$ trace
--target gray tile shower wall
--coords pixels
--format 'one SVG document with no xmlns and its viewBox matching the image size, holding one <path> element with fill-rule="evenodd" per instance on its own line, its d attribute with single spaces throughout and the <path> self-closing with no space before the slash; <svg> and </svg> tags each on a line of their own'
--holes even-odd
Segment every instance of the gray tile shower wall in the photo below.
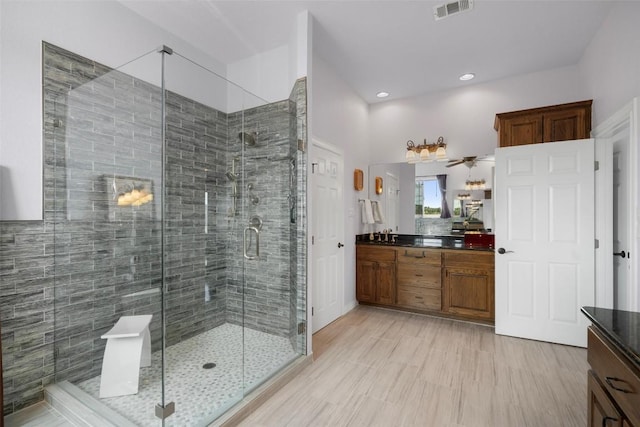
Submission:
<svg viewBox="0 0 640 427">
<path fill-rule="evenodd" d="M 292 260 L 291 271 L 295 272 L 295 279 L 292 283 L 292 290 L 295 294 L 291 301 L 291 317 L 296 319 L 297 323 L 306 323 L 307 315 L 307 218 L 307 149 L 308 145 L 307 126 L 307 78 L 299 78 L 296 83 L 290 97 L 296 106 L 296 144 L 294 148 L 296 157 L 295 174 L 296 190 L 293 194 L 295 202 L 292 207 L 292 219 L 295 218 L 295 224 L 291 224 L 292 229 L 290 247 L 296 249 L 296 253 Z M 290 339 L 297 344 L 293 346 L 302 354 L 307 354 L 307 346 L 306 334 L 299 333 Z M 296 324 L 291 331 L 296 331 Z"/>
<path fill-rule="evenodd" d="M 208 330 L 225 322 L 227 274 L 225 256 L 229 244 L 225 239 L 225 225 L 214 223 L 217 214 L 217 198 L 227 201 L 226 192 L 228 188 L 225 176 L 226 167 L 225 156 L 227 141 L 227 115 L 223 113 L 174 93 L 167 92 L 167 138 L 165 233 L 165 260 L 167 292 L 167 345 L 172 345 Z M 205 197 L 211 200 L 212 204 L 205 204 Z"/>
<path fill-rule="evenodd" d="M 253 216 L 260 216 L 263 224 L 260 234 L 260 255 L 257 259 L 244 261 L 241 247 L 231 248 L 227 264 L 230 273 L 227 316 L 228 322 L 244 325 L 257 330 L 281 336 L 289 337 L 291 333 L 291 316 L 290 307 L 292 277 L 290 269 L 291 265 L 289 193 L 296 189 L 291 184 L 290 165 L 295 159 L 292 155 L 292 149 L 295 145 L 295 105 L 289 99 L 235 113 L 229 114 L 229 137 L 231 142 L 243 130 L 256 135 L 254 145 L 237 144 L 236 151 L 229 153 L 233 156 L 243 153 L 243 179 L 239 188 L 239 226 L 230 229 L 231 241 L 242 241 L 245 228 Z M 251 247 L 248 251 L 253 256 L 255 247 Z"/>
<path fill-rule="evenodd" d="M 154 349 L 160 345 L 161 330 L 162 248 L 164 242 L 167 321 L 167 345 L 174 344 L 224 322 L 234 320 L 242 301 L 238 299 L 242 232 L 249 214 L 264 214 L 265 225 L 260 264 L 247 269 L 246 308 L 250 318 L 249 327 L 289 336 L 294 305 L 273 303 L 272 298 L 304 299 L 306 283 L 305 155 L 297 151 L 297 224 L 276 224 L 276 219 L 289 216 L 289 202 L 280 185 L 288 184 L 288 160 L 295 145 L 295 114 L 300 120 L 300 106 L 286 101 L 244 112 L 244 125 L 261 133 L 268 145 L 247 153 L 247 182 L 253 182 L 261 204 L 249 205 L 245 188 L 239 188 L 245 209 L 243 218 L 230 217 L 231 188 L 224 175 L 238 146 L 233 137 L 241 119 L 213 109 L 167 91 L 165 238 L 162 242 L 161 96 L 159 88 L 44 42 L 43 47 L 45 220 L 40 222 L 0 222 L 0 315 L 2 320 L 5 414 L 10 413 L 43 399 L 43 387 L 57 379 L 81 380 L 99 373 L 105 343 L 100 337 L 124 314 L 155 314 L 151 328 Z M 113 190 L 128 183 L 152 190 L 154 201 L 136 208 L 116 208 Z M 296 278 L 290 278 L 287 242 L 296 243 Z M 298 318 L 304 319 L 304 308 L 298 308 Z"/>
<path fill-rule="evenodd" d="M 2 336 L 4 395 L 4 413 L 7 414 L 42 400 L 42 387 L 52 382 L 54 373 L 53 340 L 53 278 L 50 271 L 53 260 L 53 235 L 45 229 L 48 225 L 41 221 L 35 222 L 11 222 L 5 221 L 0 223 L 0 311 L 2 326 Z"/>
</svg>

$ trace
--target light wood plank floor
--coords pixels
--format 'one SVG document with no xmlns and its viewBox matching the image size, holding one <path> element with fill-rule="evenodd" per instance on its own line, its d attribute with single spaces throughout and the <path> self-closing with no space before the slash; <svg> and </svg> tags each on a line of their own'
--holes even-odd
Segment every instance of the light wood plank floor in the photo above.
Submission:
<svg viewBox="0 0 640 427">
<path fill-rule="evenodd" d="M 263 427 L 294 426 L 449 426 L 454 427 L 513 426 L 585 426 L 587 422 L 587 362 L 585 349 L 495 335 L 492 327 L 364 306 L 359 306 L 313 336 L 315 361 L 243 422 L 240 426 Z"/>
</svg>

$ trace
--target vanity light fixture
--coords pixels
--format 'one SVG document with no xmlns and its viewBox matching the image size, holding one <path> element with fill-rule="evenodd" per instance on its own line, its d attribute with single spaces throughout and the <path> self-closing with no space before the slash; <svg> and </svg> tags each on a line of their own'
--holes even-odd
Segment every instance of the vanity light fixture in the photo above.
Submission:
<svg viewBox="0 0 640 427">
<path fill-rule="evenodd" d="M 483 179 L 479 180 L 467 180 L 465 184 L 465 190 L 476 190 L 485 189 L 486 187 L 486 181 Z"/>
<path fill-rule="evenodd" d="M 476 76 L 475 75 L 474 73 L 465 73 L 459 77 L 459 80 L 463 81 L 467 81 L 472 79 Z"/>
<path fill-rule="evenodd" d="M 407 151 L 405 159 L 408 163 L 412 164 L 420 162 L 444 161 L 448 161 L 446 151 L 446 144 L 443 137 L 439 137 L 437 142 L 429 144 L 425 138 L 423 144 L 416 145 L 412 140 L 407 141 Z"/>
<path fill-rule="evenodd" d="M 384 91 L 381 91 L 376 94 L 376 96 L 379 98 L 385 98 L 389 96 L 389 93 Z"/>
</svg>

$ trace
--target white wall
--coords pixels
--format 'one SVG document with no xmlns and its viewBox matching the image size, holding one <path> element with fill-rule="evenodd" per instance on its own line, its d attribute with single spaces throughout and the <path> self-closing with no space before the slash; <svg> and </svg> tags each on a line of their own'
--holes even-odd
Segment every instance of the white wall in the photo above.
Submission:
<svg viewBox="0 0 640 427">
<path fill-rule="evenodd" d="M 229 81 L 249 92 L 242 96 L 238 96 L 238 88 L 230 86 L 229 103 L 227 107 L 228 112 L 238 111 L 245 108 L 250 108 L 267 103 L 280 101 L 288 98 L 297 79 L 307 76 L 307 68 L 309 23 L 310 15 L 305 11 L 297 15 L 296 20 L 292 23 L 290 36 L 287 44 L 228 65 L 226 76 Z"/>
<path fill-rule="evenodd" d="M 497 143 L 497 134 L 493 127 L 496 113 L 576 101 L 585 99 L 585 93 L 576 76 L 577 67 L 567 67 L 537 73 L 444 91 L 433 94 L 378 103 L 370 106 L 371 163 L 404 162 L 407 140 L 411 139 L 416 143 L 422 143 L 425 137 L 429 143 L 435 142 L 440 135 L 444 137 L 449 158 L 455 158 L 493 153 Z"/>
<path fill-rule="evenodd" d="M 345 284 L 344 307 L 346 312 L 355 305 L 355 235 L 359 233 L 362 227 L 357 209 L 358 199 L 368 196 L 368 176 L 364 178 L 365 186 L 364 191 L 355 191 L 353 184 L 353 172 L 355 168 L 362 169 L 367 174 L 369 162 L 368 105 L 334 72 L 322 58 L 313 55 L 311 78 L 312 106 L 313 116 L 312 127 L 313 137 L 343 149 L 345 154 L 344 163 L 344 195 L 346 216 L 344 225 L 345 239 Z"/>
<path fill-rule="evenodd" d="M 1 0 L 0 5 L 0 61 L 1 65 L 0 88 L 2 95 L 0 102 L 0 193 L 0 219 L 42 220 L 42 156 L 41 41 L 46 41 L 109 66 L 117 67 L 164 44 L 220 74 L 225 74 L 225 68 L 219 63 L 192 46 L 144 20 L 117 2 L 42 1 Z M 156 78 L 159 66 L 159 54 L 145 69 L 150 70 L 149 80 Z"/>
<path fill-rule="evenodd" d="M 291 38 L 288 45 L 291 46 L 289 62 L 290 66 L 289 73 L 295 80 L 308 76 L 308 71 L 310 67 L 312 31 L 312 21 L 311 16 L 308 11 L 303 11 L 296 16 L 295 28 L 292 32 Z"/>
<path fill-rule="evenodd" d="M 594 38 L 590 43 L 580 61 L 579 66 L 589 97 L 594 98 L 593 113 L 593 128 L 604 122 L 636 97 L 640 96 L 640 28 L 637 24 L 640 13 L 640 2 L 620 2 L 615 4 L 609 15 Z M 640 164 L 636 163 L 635 168 L 630 174 L 636 189 L 635 203 L 632 207 L 635 233 L 635 248 L 640 247 L 640 215 L 640 207 L 637 203 L 640 199 L 640 184 L 638 180 Z M 640 269 L 635 268 L 636 276 L 632 277 L 633 293 L 638 299 L 630 304 L 640 307 L 640 294 L 638 290 L 640 279 L 637 274 Z M 635 129 L 636 140 L 640 140 L 639 117 L 634 117 L 631 122 Z M 600 288 L 595 292 L 598 298 L 607 292 Z"/>
<path fill-rule="evenodd" d="M 638 22 L 640 15 L 640 2 L 629 1 L 616 3 L 600 29 L 587 48 L 579 64 L 579 69 L 586 88 L 586 92 L 590 98 L 594 99 L 593 110 L 593 116 L 594 128 L 616 112 L 635 97 L 640 95 L 640 26 Z"/>
<path fill-rule="evenodd" d="M 227 70 L 227 77 L 236 84 L 251 93 L 244 97 L 229 96 L 229 103 L 227 111 L 232 112 L 286 99 L 289 97 L 293 84 L 289 75 L 289 62 L 290 48 L 287 44 L 228 65 Z M 236 91 L 237 87 L 230 90 Z"/>
</svg>

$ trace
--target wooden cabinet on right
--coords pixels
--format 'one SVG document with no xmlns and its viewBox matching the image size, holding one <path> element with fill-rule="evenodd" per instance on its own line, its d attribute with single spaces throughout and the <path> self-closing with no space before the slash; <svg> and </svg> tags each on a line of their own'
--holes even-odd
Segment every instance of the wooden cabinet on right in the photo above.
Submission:
<svg viewBox="0 0 640 427">
<path fill-rule="evenodd" d="M 478 252 L 444 251 L 444 279 L 442 307 L 443 311 L 467 317 L 494 320 L 494 254 L 490 252 Z"/>
<path fill-rule="evenodd" d="M 592 371 L 588 371 L 588 427 L 600 427 L 604 426 L 613 427 L 623 427 L 623 419 L 620 413 L 616 408 L 616 406 L 606 393 L 604 387 Z"/>
<path fill-rule="evenodd" d="M 498 131 L 498 142 L 501 147 L 590 138 L 591 127 L 591 112 L 592 100 L 578 102 L 504 113 L 496 114 L 494 125 L 495 130 Z"/>
<path fill-rule="evenodd" d="M 621 350 L 608 338 L 592 325 L 588 330 L 588 345 L 587 358 L 591 368 L 588 374 L 588 426 L 602 426 L 611 427 L 640 426 L 640 374 L 637 368 Z"/>
</svg>

